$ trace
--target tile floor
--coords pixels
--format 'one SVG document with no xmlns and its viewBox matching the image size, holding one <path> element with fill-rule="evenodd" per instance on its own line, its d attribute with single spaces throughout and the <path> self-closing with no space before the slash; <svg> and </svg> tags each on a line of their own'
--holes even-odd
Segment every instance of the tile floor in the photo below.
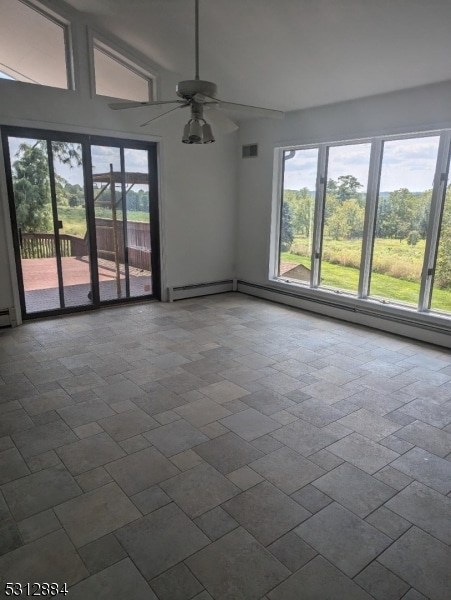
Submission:
<svg viewBox="0 0 451 600">
<path fill-rule="evenodd" d="M 6 582 L 67 582 L 70 599 L 196 600 L 450 600 L 451 589 L 451 352 L 235 294 L 229 294 L 168 304 L 151 303 L 28 323 L 17 329 L 0 331 L 0 595 Z"/>
</svg>

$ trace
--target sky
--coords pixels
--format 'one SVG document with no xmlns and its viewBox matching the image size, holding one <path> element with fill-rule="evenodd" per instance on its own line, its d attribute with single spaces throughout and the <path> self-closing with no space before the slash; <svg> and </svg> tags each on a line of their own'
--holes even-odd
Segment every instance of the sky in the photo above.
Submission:
<svg viewBox="0 0 451 600">
<path fill-rule="evenodd" d="M 91 146 L 92 164 L 94 173 L 104 173 L 110 171 L 110 163 L 115 171 L 120 171 L 120 152 L 118 148 L 103 146 Z M 147 158 L 147 153 L 145 150 L 125 149 L 124 159 L 125 161 L 125 170 L 133 172 L 147 172 L 148 167 Z M 78 184 L 83 186 L 83 173 L 81 167 L 77 167 L 71 168 L 55 160 L 55 172 L 63 177 L 71 184 Z M 9 138 L 11 161 L 13 164 L 16 159 L 16 154 L 21 143 L 25 143 L 32 145 L 37 141 L 33 139 L 17 138 Z M 136 185 L 132 188 L 136 191 L 141 188 L 147 190 L 147 186 L 142 186 Z M 81 148 L 79 144 L 74 144 L 75 148 L 81 153 Z"/>
<path fill-rule="evenodd" d="M 380 191 L 383 192 L 406 188 L 413 192 L 421 192 L 432 188 L 432 184 L 435 171 L 439 140 L 438 136 L 402 140 L 393 140 L 385 142 L 382 166 Z M 330 147 L 327 178 L 336 180 L 341 175 L 352 175 L 357 178 L 362 185 L 361 191 L 365 192 L 367 183 L 370 151 L 370 144 L 366 143 Z M 286 162 L 284 178 L 284 189 L 297 190 L 306 187 L 311 190 L 315 189 L 318 150 L 314 149 L 297 150 L 295 157 Z"/>
</svg>

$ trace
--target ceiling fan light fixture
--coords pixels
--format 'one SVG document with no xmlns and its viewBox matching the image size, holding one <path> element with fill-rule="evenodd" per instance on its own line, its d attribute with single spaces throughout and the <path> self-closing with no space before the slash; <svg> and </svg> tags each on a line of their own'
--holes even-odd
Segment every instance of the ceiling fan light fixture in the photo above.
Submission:
<svg viewBox="0 0 451 600">
<path fill-rule="evenodd" d="M 190 143 L 202 143 L 202 125 L 198 119 L 191 119 L 189 123 L 188 122 L 189 128 L 189 137 Z"/>
<path fill-rule="evenodd" d="M 194 143 L 190 140 L 190 122 L 188 122 L 184 127 L 182 139 L 182 142 L 186 144 L 190 144 Z"/>
<path fill-rule="evenodd" d="M 211 126 L 206 122 L 204 120 L 204 124 L 202 126 L 202 136 L 203 142 L 204 144 L 211 143 L 215 142 L 215 138 L 213 134 Z"/>
</svg>

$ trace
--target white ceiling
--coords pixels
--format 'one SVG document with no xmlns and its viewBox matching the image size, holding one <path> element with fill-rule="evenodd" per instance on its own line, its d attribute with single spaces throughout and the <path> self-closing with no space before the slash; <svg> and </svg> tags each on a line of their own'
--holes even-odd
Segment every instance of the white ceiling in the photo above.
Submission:
<svg viewBox="0 0 451 600">
<path fill-rule="evenodd" d="M 200 0 L 200 74 L 202 79 L 213 80 L 218 84 L 220 99 L 274 108 L 288 111 L 408 88 L 451 79 L 451 0 Z M 185 79 L 194 77 L 194 0 L 65 0 L 68 4 L 85 14 L 93 26 L 109 31 L 145 56 Z"/>
</svg>

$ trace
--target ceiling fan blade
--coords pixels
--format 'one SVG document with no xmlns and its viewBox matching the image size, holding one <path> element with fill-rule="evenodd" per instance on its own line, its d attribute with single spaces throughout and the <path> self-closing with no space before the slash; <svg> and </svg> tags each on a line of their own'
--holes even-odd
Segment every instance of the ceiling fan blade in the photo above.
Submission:
<svg viewBox="0 0 451 600">
<path fill-rule="evenodd" d="M 150 119 L 141 125 L 141 127 L 143 127 L 154 121 L 163 117 L 172 112 L 181 108 L 184 108 L 190 105 L 184 101 L 182 106 L 177 106 L 161 114 L 155 116 Z"/>
<path fill-rule="evenodd" d="M 269 109 L 247 105 L 239 104 L 231 102 L 225 102 L 220 100 L 216 100 L 219 108 L 223 109 L 236 110 L 242 112 L 247 112 L 252 114 L 256 116 L 274 118 L 278 119 L 282 119 L 286 116 L 284 112 L 272 109 Z"/>
<path fill-rule="evenodd" d="M 138 102 L 127 102 L 113 103 L 109 104 L 109 107 L 114 110 L 120 110 L 124 109 L 140 107 L 149 106 L 153 106 L 169 104 L 184 104 L 185 100 L 162 100 L 160 101 Z"/>
<path fill-rule="evenodd" d="M 238 125 L 233 121 L 214 107 L 210 105 L 206 104 L 205 106 L 207 114 L 204 115 L 208 121 L 209 120 L 216 130 L 220 133 L 227 134 L 232 132 L 238 129 Z"/>
</svg>

